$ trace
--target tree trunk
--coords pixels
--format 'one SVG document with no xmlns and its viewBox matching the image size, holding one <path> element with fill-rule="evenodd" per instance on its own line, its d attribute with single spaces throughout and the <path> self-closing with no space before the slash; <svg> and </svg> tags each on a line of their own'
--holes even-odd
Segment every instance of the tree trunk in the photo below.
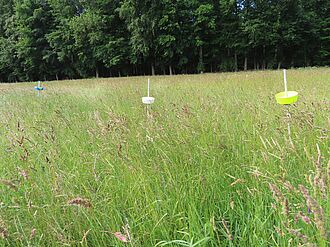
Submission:
<svg viewBox="0 0 330 247">
<path fill-rule="evenodd" d="M 247 71 L 248 61 L 247 55 L 246 57 L 245 55 L 244 64 L 244 71 Z"/>
<path fill-rule="evenodd" d="M 58 73 L 56 73 L 56 80 L 58 81 L 59 80 L 58 75 Z"/>
<path fill-rule="evenodd" d="M 237 53 L 235 50 L 234 57 L 234 65 L 235 71 L 236 73 L 238 69 L 237 58 Z"/>
<path fill-rule="evenodd" d="M 199 66 L 198 66 L 201 74 L 202 73 L 204 72 L 203 55 L 203 50 L 202 46 L 200 46 L 199 53 Z"/>
<path fill-rule="evenodd" d="M 262 70 L 265 70 L 266 66 L 266 60 L 265 55 L 266 57 L 265 52 L 266 54 L 265 49 L 265 44 L 263 47 L 263 59 L 262 66 Z"/>
<path fill-rule="evenodd" d="M 277 61 L 278 53 L 278 47 L 276 44 L 274 55 L 274 65 Z M 279 69 L 279 68 L 278 67 L 278 69 Z"/>
<path fill-rule="evenodd" d="M 99 73 L 98 68 L 97 66 L 95 72 L 96 78 L 99 78 Z"/>
<path fill-rule="evenodd" d="M 169 71 L 170 75 L 173 75 L 172 67 L 173 66 L 169 65 Z"/>
<path fill-rule="evenodd" d="M 151 68 L 152 76 L 156 75 L 155 74 L 155 68 L 154 63 L 151 64 Z"/>
<path fill-rule="evenodd" d="M 282 64 L 280 60 L 278 63 L 277 69 L 279 69 L 277 70 L 281 69 L 281 64 Z"/>
</svg>

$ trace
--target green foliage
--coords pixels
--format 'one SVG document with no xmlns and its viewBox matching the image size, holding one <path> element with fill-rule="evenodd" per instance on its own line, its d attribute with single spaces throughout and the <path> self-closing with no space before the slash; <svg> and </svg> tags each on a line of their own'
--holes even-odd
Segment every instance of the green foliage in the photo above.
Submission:
<svg viewBox="0 0 330 247">
<path fill-rule="evenodd" d="M 192 73 L 239 70 L 328 65 L 330 60 L 329 1 L 323 0 L 302 1 L 288 0 L 179 0 L 175 1 L 167 0 L 97 0 L 93 1 L 71 0 L 0 0 L 0 81 L 17 81 L 45 79 L 50 80 L 64 78 L 83 78 L 95 76 L 109 76 L 159 74 Z"/>
</svg>

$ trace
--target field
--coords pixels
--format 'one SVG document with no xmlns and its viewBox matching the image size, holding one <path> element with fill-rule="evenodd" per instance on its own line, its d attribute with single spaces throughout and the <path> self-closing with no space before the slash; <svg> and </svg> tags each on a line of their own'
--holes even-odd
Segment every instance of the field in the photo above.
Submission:
<svg viewBox="0 0 330 247">
<path fill-rule="evenodd" d="M 287 70 L 289 89 L 298 91 L 300 97 L 297 103 L 289 108 L 276 104 L 274 94 L 283 90 L 282 71 L 273 71 L 151 77 L 151 93 L 156 99 L 148 116 L 140 98 L 146 95 L 147 77 L 139 77 L 50 82 L 44 83 L 45 89 L 38 98 L 33 88 L 36 83 L 0 84 L 0 246 L 249 246 L 328 246 L 330 223 L 330 144 L 329 140 L 330 112 L 330 68 L 311 69 Z M 292 131 L 288 135 L 288 123 Z"/>
</svg>

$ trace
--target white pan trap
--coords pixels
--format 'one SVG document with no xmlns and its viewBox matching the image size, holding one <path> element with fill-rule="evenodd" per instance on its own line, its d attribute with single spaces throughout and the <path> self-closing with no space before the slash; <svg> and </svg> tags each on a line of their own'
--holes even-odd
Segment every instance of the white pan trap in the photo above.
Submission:
<svg viewBox="0 0 330 247">
<path fill-rule="evenodd" d="M 155 98 L 153 97 L 142 97 L 142 101 L 144 105 L 145 104 L 149 105 L 154 103 Z"/>
<path fill-rule="evenodd" d="M 155 99 L 154 97 L 150 97 L 150 79 L 148 79 L 148 96 L 146 97 L 142 97 L 142 103 L 148 105 L 150 105 L 154 103 Z"/>
</svg>

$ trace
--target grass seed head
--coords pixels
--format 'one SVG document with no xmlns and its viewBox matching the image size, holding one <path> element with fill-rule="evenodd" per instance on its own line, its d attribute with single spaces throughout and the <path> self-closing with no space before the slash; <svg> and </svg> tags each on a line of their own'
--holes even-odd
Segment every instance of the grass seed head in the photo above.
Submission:
<svg viewBox="0 0 330 247">
<path fill-rule="evenodd" d="M 18 189 L 16 185 L 11 181 L 10 180 L 0 179 L 0 183 L 4 184 L 5 185 L 14 190 L 17 190 Z"/>
<path fill-rule="evenodd" d="M 307 204 L 308 208 L 310 208 L 314 216 L 315 226 L 316 224 L 316 226 L 323 238 L 327 239 L 327 232 L 325 226 L 326 225 L 324 217 L 324 213 L 322 208 L 315 199 L 311 197 L 308 191 L 303 185 L 299 185 L 299 188 L 305 199 Z"/>
<path fill-rule="evenodd" d="M 276 185 L 269 183 L 270 190 L 271 190 L 273 194 L 273 198 L 278 202 L 280 201 L 284 201 L 284 197 L 282 193 Z"/>
<path fill-rule="evenodd" d="M 305 243 L 309 242 L 308 241 L 308 237 L 300 232 L 300 229 L 287 229 L 289 233 L 297 237 Z"/>
<path fill-rule="evenodd" d="M 224 227 L 225 231 L 227 235 L 227 238 L 231 241 L 233 241 L 233 237 L 232 234 L 231 234 L 226 222 L 223 218 L 222 221 L 222 223 Z"/>
<path fill-rule="evenodd" d="M 4 222 L 3 222 L 1 218 L 0 219 L 0 238 L 5 239 L 7 239 L 9 237 L 9 233 L 6 227 Z"/>
<path fill-rule="evenodd" d="M 283 214 L 286 216 L 290 215 L 289 214 L 290 209 L 289 207 L 289 203 L 287 198 L 283 198 L 285 199 L 282 201 Z"/>
<path fill-rule="evenodd" d="M 73 199 L 67 202 L 69 203 L 67 204 L 72 205 L 81 206 L 87 208 L 91 208 L 92 206 L 91 202 L 89 200 L 78 197 Z"/>
</svg>

